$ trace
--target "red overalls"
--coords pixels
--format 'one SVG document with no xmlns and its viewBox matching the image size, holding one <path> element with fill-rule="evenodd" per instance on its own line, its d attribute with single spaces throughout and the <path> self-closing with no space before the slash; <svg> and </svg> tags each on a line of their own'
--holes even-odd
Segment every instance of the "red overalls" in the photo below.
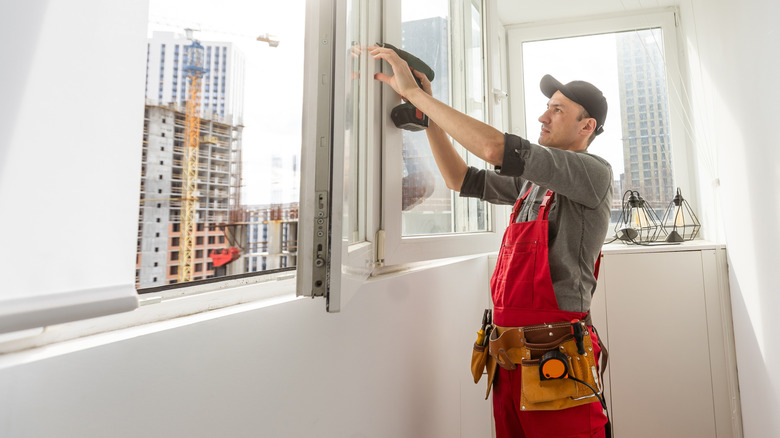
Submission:
<svg viewBox="0 0 780 438">
<path fill-rule="evenodd" d="M 563 311 L 559 309 L 551 280 L 548 258 L 548 213 L 554 195 L 553 191 L 547 191 L 536 221 L 515 223 L 521 205 L 531 191 L 530 188 L 523 197 L 516 202 L 509 225 L 504 235 L 491 285 L 494 308 L 493 321 L 497 326 L 514 327 L 556 322 L 566 322 L 576 319 L 584 319 L 587 313 Z M 520 406 L 521 366 L 512 372 L 499 367 L 493 388 L 493 406 L 497 438 L 531 438 L 554 437 L 579 438 L 604 438 L 604 425 L 608 421 L 599 402 L 592 403 L 558 411 L 521 411 Z M 597 364 L 600 350 L 595 333 L 590 327 Z"/>
</svg>

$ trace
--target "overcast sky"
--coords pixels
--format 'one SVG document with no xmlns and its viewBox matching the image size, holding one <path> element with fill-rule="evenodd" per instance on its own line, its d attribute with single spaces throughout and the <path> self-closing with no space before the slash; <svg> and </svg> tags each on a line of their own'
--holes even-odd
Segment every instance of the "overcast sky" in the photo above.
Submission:
<svg viewBox="0 0 780 438">
<path fill-rule="evenodd" d="M 200 40 L 233 42 L 243 53 L 246 60 L 243 149 L 244 159 L 242 200 L 244 204 L 262 204 L 271 202 L 272 184 L 285 186 L 287 193 L 280 202 L 297 202 L 297 190 L 289 190 L 299 182 L 288 175 L 288 181 L 271 182 L 271 154 L 280 155 L 287 165 L 300 150 L 300 139 L 303 78 L 303 52 L 305 0 L 287 0 L 283 2 L 266 0 L 243 1 L 239 0 L 224 0 L 217 2 L 202 0 L 150 0 L 150 33 L 155 30 L 182 32 L 185 27 L 193 27 L 200 30 L 196 35 Z M 274 35 L 281 43 L 273 49 L 266 43 L 256 41 L 257 36 L 266 33 Z"/>
</svg>

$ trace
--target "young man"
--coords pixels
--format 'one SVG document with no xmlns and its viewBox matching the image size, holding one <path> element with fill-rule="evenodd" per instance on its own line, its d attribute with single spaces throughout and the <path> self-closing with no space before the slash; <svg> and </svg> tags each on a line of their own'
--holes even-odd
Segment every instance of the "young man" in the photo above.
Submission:
<svg viewBox="0 0 780 438">
<path fill-rule="evenodd" d="M 548 75 L 541 80 L 541 90 L 549 99 L 546 111 L 539 118 L 541 129 L 537 145 L 512 134 L 503 134 L 490 126 L 457 111 L 432 97 L 430 83 L 423 74 L 413 72 L 421 81 L 423 88 L 418 87 L 408 66 L 393 50 L 375 47 L 370 51 L 373 58 L 388 61 L 395 75 L 377 73 L 374 78 L 387 84 L 430 118 L 427 136 L 437 165 L 448 187 L 460 192 L 460 196 L 477 197 L 496 204 L 516 204 L 505 236 L 496 270 L 491 281 L 495 325 L 501 327 L 517 327 L 587 318 L 596 284 L 596 265 L 609 223 L 612 192 L 612 173 L 610 165 L 603 159 L 586 153 L 590 142 L 603 131 L 607 110 L 606 100 L 598 89 L 587 82 L 577 81 L 564 85 Z M 598 402 L 555 411 L 524 411 L 520 403 L 520 367 L 512 372 L 499 367 L 494 385 L 493 404 L 498 438 L 521 437 L 603 437 L 606 418 Z M 496 172 L 469 168 L 451 144 L 448 134 L 475 155 L 496 166 Z M 599 351 L 595 335 L 591 333 L 597 358 Z"/>
</svg>

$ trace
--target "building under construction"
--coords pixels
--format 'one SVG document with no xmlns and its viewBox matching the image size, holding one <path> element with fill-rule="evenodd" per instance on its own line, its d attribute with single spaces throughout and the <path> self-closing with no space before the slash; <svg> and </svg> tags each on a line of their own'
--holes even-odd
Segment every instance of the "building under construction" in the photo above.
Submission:
<svg viewBox="0 0 780 438">
<path fill-rule="evenodd" d="M 185 149 L 184 139 L 185 123 L 184 109 L 175 105 L 167 106 L 146 105 L 144 117 L 143 155 L 136 278 L 137 287 L 146 288 L 176 283 L 178 278 L 181 235 Z M 225 224 L 237 219 L 230 211 L 240 211 L 240 160 L 242 127 L 203 118 L 201 122 L 198 167 L 199 175 L 197 189 L 198 204 L 193 257 L 193 280 L 211 277 L 215 274 L 209 252 L 226 248 Z M 241 266 L 229 267 L 228 274 L 244 272 Z"/>
<path fill-rule="evenodd" d="M 137 253 L 136 284 L 139 289 L 207 278 L 216 275 L 215 265 L 221 265 L 219 275 L 231 273 L 240 267 L 224 266 L 224 258 L 211 258 L 213 253 L 242 242 L 230 242 L 236 231 L 227 224 L 243 221 L 240 206 L 244 55 L 228 42 L 199 42 L 188 29 L 186 35 L 172 32 L 155 32 L 147 45 L 146 79 L 142 170 Z"/>
<path fill-rule="evenodd" d="M 245 254 L 242 260 L 246 267 L 246 272 L 254 272 L 292 267 L 297 265 L 298 203 L 292 203 L 250 206 L 246 210 L 247 223 L 246 234 L 247 246 Z"/>
</svg>

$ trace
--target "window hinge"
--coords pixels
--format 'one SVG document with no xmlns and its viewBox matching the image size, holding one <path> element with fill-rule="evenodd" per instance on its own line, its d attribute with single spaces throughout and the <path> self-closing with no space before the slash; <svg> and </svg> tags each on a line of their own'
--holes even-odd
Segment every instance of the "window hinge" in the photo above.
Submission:
<svg viewBox="0 0 780 438">
<path fill-rule="evenodd" d="M 376 234 L 376 242 L 375 246 L 376 250 L 374 267 L 380 267 L 384 266 L 385 248 L 385 230 L 379 229 Z"/>
</svg>

